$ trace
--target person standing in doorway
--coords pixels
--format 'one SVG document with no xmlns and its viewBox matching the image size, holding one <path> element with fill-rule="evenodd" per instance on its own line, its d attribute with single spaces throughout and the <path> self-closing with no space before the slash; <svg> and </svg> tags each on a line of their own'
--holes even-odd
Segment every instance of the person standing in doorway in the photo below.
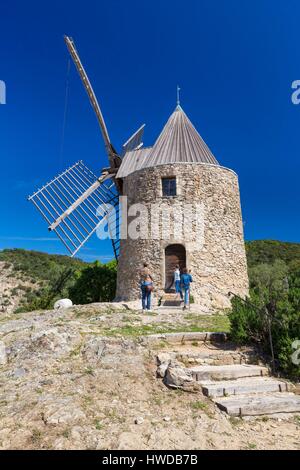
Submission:
<svg viewBox="0 0 300 470">
<path fill-rule="evenodd" d="M 183 296 L 181 288 L 181 281 L 180 269 L 179 265 L 176 265 L 174 273 L 175 293 L 176 291 L 177 298 L 179 294 L 180 295 L 180 299 L 183 300 Z"/>
<path fill-rule="evenodd" d="M 151 296 L 153 289 L 153 278 L 147 263 L 143 262 L 143 267 L 140 271 L 139 276 L 140 274 L 140 283 L 142 298 L 142 309 L 144 313 L 146 310 L 150 311 L 151 307 Z"/>
<path fill-rule="evenodd" d="M 185 310 L 189 305 L 190 301 L 190 283 L 193 282 L 192 276 L 191 275 L 188 271 L 187 268 L 184 268 L 180 278 L 180 282 L 181 288 L 183 292 L 184 298 L 184 305 L 183 309 Z"/>
</svg>

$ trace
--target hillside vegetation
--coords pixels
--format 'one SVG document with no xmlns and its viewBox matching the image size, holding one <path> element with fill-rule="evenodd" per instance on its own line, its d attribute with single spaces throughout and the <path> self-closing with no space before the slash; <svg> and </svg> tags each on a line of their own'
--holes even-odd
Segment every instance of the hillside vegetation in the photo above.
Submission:
<svg viewBox="0 0 300 470">
<path fill-rule="evenodd" d="M 300 333 L 300 244 L 261 240 L 249 242 L 246 245 L 250 286 L 250 295 L 246 302 L 238 298 L 234 298 L 232 302 L 233 309 L 229 316 L 231 323 L 231 334 L 234 341 L 240 344 L 252 342 L 259 344 L 270 357 L 271 363 L 274 370 L 280 370 L 286 374 L 298 380 L 300 376 L 300 351 L 299 347 Z"/>
<path fill-rule="evenodd" d="M 10 270 L 9 277 L 18 279 L 19 284 L 10 291 L 11 296 L 21 295 L 19 306 L 15 311 L 22 312 L 51 308 L 56 299 L 64 297 L 70 298 L 74 303 L 83 304 L 93 302 L 110 301 L 114 298 L 116 279 L 116 265 L 115 261 L 105 264 L 99 262 L 87 263 L 79 259 L 74 259 L 67 256 L 55 255 L 34 251 L 29 251 L 21 249 L 7 249 L 0 252 L 0 263 L 2 262 L 3 270 Z"/>
<path fill-rule="evenodd" d="M 33 279 L 42 281 L 44 280 L 49 281 L 53 280 L 66 269 L 72 268 L 73 269 L 81 269 L 89 265 L 79 259 L 78 259 L 60 255 L 54 255 L 41 252 L 21 249 L 5 249 L 0 252 L 0 260 L 7 263 L 12 266 L 15 272 L 21 272 Z"/>
<path fill-rule="evenodd" d="M 300 268 L 300 243 L 283 242 L 279 241 L 271 240 L 256 240 L 246 242 L 246 249 L 248 266 L 249 268 L 253 267 L 258 264 L 264 263 L 271 264 L 275 261 L 279 259 L 284 262 L 292 269 Z"/>
</svg>

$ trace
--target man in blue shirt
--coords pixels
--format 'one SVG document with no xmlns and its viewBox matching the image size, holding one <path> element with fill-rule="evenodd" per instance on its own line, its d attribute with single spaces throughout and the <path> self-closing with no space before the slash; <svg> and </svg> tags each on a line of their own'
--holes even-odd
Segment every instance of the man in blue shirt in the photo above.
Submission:
<svg viewBox="0 0 300 470">
<path fill-rule="evenodd" d="M 183 291 L 184 295 L 184 305 L 183 309 L 185 310 L 189 304 L 190 290 L 190 283 L 193 282 L 192 276 L 189 274 L 187 269 L 185 267 L 184 269 L 180 279 L 181 287 Z"/>
</svg>

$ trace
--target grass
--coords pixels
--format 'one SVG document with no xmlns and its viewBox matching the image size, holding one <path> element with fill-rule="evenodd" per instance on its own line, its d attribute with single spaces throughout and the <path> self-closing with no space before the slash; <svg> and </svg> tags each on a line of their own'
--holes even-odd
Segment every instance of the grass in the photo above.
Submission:
<svg viewBox="0 0 300 470">
<path fill-rule="evenodd" d="M 32 430 L 32 434 L 31 436 L 32 442 L 36 444 L 36 443 L 40 442 L 42 435 L 41 431 L 36 428 L 35 428 L 33 429 Z"/>
<path fill-rule="evenodd" d="M 256 449 L 257 445 L 254 443 L 248 443 L 247 445 L 247 449 L 253 450 Z"/>
<path fill-rule="evenodd" d="M 161 341 L 157 344 L 153 344 L 151 348 L 153 350 L 159 351 L 167 347 L 168 347 L 168 346 L 167 342 L 163 341 Z"/>
<path fill-rule="evenodd" d="M 74 348 L 70 353 L 70 355 L 69 353 L 70 357 L 77 356 L 80 354 L 82 346 L 82 344 L 80 344 Z"/>
<path fill-rule="evenodd" d="M 217 314 L 213 315 L 201 315 L 191 314 L 186 316 L 185 315 L 185 319 L 189 325 L 191 329 L 190 331 L 204 331 L 225 332 L 229 332 L 230 328 L 230 324 L 228 316 L 223 314 L 221 315 Z"/>
<path fill-rule="evenodd" d="M 103 423 L 100 423 L 102 422 L 98 419 L 97 418 L 94 422 L 95 428 L 98 430 L 102 430 L 104 427 Z"/>
<path fill-rule="evenodd" d="M 185 395 L 186 392 L 183 390 L 179 388 L 175 389 L 174 388 L 174 392 L 175 394 L 180 396 Z"/>
<path fill-rule="evenodd" d="M 300 425 L 300 415 L 296 415 L 295 417 L 294 415 L 294 420 L 297 425 Z"/>
<path fill-rule="evenodd" d="M 263 416 L 261 419 L 262 422 L 268 422 L 270 418 L 266 416 Z"/>
<path fill-rule="evenodd" d="M 69 439 L 71 435 L 71 430 L 68 428 L 67 428 L 62 432 L 62 436 L 67 439 Z"/>
<path fill-rule="evenodd" d="M 131 323 L 137 320 L 136 319 L 136 318 L 128 316 L 129 315 L 124 315 L 122 319 L 122 321 L 126 322 Z"/>
<path fill-rule="evenodd" d="M 107 336 L 123 336 L 134 337 L 145 336 L 153 334 L 184 332 L 203 332 L 207 331 L 220 332 L 229 332 L 229 318 L 225 315 L 193 315 L 188 318 L 185 324 L 175 325 L 165 322 L 146 325 L 138 325 L 126 324 L 122 326 L 113 328 L 109 327 L 103 329 L 103 334 Z"/>
<path fill-rule="evenodd" d="M 242 420 L 240 418 L 231 416 L 229 418 L 229 422 L 230 422 L 232 426 L 237 426 L 242 424 Z"/>
<path fill-rule="evenodd" d="M 87 407 L 93 404 L 93 398 L 90 396 L 86 395 L 82 397 L 83 402 L 86 407 Z"/>
<path fill-rule="evenodd" d="M 205 410 L 207 408 L 207 404 L 203 402 L 199 401 L 194 401 L 196 402 L 192 402 L 190 405 L 193 410 Z"/>
<path fill-rule="evenodd" d="M 155 396 L 152 400 L 153 403 L 158 406 L 161 406 L 163 402 L 162 398 L 156 397 Z"/>
<path fill-rule="evenodd" d="M 85 368 L 85 374 L 94 376 L 94 372 L 93 368 L 89 366 L 90 367 Z"/>
</svg>

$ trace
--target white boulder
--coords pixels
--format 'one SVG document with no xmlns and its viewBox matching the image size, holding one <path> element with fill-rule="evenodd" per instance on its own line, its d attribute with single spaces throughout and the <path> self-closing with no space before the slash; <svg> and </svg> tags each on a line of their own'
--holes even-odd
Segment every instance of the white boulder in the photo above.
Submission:
<svg viewBox="0 0 300 470">
<path fill-rule="evenodd" d="M 59 309 L 64 309 L 69 308 L 73 306 L 73 302 L 69 299 L 61 299 L 57 301 L 56 301 L 54 305 L 54 309 L 58 310 Z"/>
<path fill-rule="evenodd" d="M 7 362 L 7 355 L 6 348 L 4 342 L 0 341 L 0 365 L 5 365 Z"/>
</svg>

